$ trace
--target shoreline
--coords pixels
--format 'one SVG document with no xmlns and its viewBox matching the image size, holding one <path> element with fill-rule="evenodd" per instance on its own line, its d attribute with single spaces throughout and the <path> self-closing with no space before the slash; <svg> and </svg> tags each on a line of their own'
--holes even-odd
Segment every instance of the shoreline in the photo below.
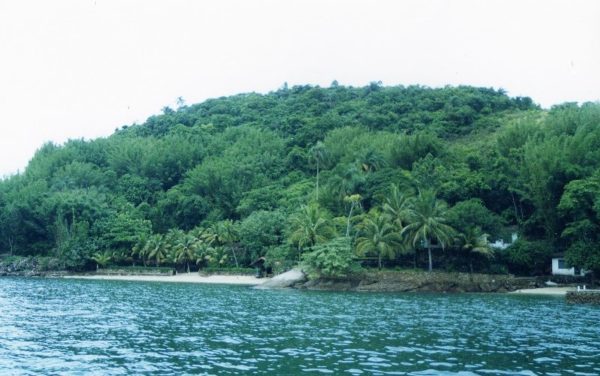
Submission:
<svg viewBox="0 0 600 376">
<path fill-rule="evenodd" d="M 564 286 L 540 287 L 536 278 L 518 278 L 496 275 L 466 275 L 462 273 L 437 273 L 393 272 L 373 272 L 360 278 L 337 279 L 293 280 L 281 287 L 281 283 L 274 283 L 281 278 L 257 278 L 251 275 L 234 275 L 224 274 L 204 275 L 196 272 L 190 273 L 181 273 L 174 275 L 106 275 L 68 273 L 63 271 L 52 273 L 12 273 L 6 276 L 40 277 L 70 279 L 107 280 L 118 281 L 217 284 L 249 286 L 264 288 L 289 288 L 303 290 L 332 291 L 387 292 L 409 292 L 486 293 L 504 293 L 522 295 L 566 296 L 569 291 L 577 291 L 575 286 Z"/>
<path fill-rule="evenodd" d="M 539 287 L 541 288 L 519 289 L 508 293 L 511 294 L 536 295 L 543 295 L 562 296 L 566 296 L 568 291 L 576 291 L 576 287 Z"/>
<path fill-rule="evenodd" d="M 268 278 L 257 278 L 253 276 L 235 275 L 215 275 L 203 276 L 196 273 L 181 273 L 171 276 L 117 275 L 68 275 L 62 276 L 62 278 L 69 279 L 107 280 L 126 281 L 157 282 L 180 283 L 222 284 L 256 286 L 261 284 L 269 280 Z"/>
</svg>

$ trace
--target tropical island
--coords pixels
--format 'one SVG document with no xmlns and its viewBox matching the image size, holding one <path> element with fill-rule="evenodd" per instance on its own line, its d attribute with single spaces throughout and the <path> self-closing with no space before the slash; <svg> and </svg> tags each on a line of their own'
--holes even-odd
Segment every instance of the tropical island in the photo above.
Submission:
<svg viewBox="0 0 600 376">
<path fill-rule="evenodd" d="M 63 145 L 45 144 L 39 149 L 24 171 L 0 181 L 0 274 L 42 274 L 55 271 L 149 273 L 189 272 L 243 274 L 279 274 L 300 264 L 311 280 L 343 282 L 408 275 L 456 275 L 480 278 L 479 283 L 499 280 L 499 276 L 550 276 L 553 257 L 560 256 L 566 267 L 587 272 L 588 279 L 600 273 L 600 105 L 596 103 L 567 103 L 543 110 L 528 97 L 510 97 L 502 90 L 462 86 L 438 88 L 371 85 L 363 87 L 340 86 L 335 80 L 329 87 L 287 85 L 267 94 L 246 93 L 187 106 L 182 99 L 177 109 L 166 108 L 142 124 L 123 125 L 107 138 L 69 141 Z"/>
</svg>

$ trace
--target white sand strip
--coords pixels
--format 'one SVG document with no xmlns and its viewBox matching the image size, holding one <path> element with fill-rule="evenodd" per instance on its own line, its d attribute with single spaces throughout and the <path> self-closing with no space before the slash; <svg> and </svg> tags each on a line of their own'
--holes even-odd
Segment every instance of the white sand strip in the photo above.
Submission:
<svg viewBox="0 0 600 376">
<path fill-rule="evenodd" d="M 197 283 L 220 284 L 245 285 L 259 285 L 270 279 L 266 278 L 257 278 L 253 276 L 237 275 L 218 275 L 202 276 L 197 273 L 183 273 L 171 276 L 154 276 L 132 275 L 72 275 L 64 276 L 64 278 L 81 279 L 110 280 L 137 281 L 164 282 Z"/>
<path fill-rule="evenodd" d="M 574 287 L 545 287 L 541 288 L 525 289 L 517 290 L 510 293 L 515 294 L 526 294 L 547 295 L 553 295 L 562 296 L 566 295 L 567 291 L 574 291 L 577 289 Z"/>
</svg>

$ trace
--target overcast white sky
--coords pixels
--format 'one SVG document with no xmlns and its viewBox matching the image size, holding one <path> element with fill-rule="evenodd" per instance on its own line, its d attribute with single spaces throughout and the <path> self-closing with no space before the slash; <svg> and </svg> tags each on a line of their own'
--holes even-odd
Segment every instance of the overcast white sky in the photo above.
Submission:
<svg viewBox="0 0 600 376">
<path fill-rule="evenodd" d="M 277 89 L 284 83 L 329 85 L 335 79 L 341 84 L 357 86 L 380 80 L 384 85 L 413 84 L 436 86 L 465 84 L 506 89 L 510 95 L 527 95 L 545 107 L 566 101 L 598 101 L 600 97 L 600 1 L 423 1 L 276 1 L 149 1 L 96 0 L 50 1 L 0 0 L 0 176 L 22 170 L 36 150 L 46 141 L 63 142 L 70 138 L 91 138 L 110 135 L 120 125 L 141 122 L 181 96 L 190 104 L 209 98 L 249 91 L 266 92 Z"/>
</svg>

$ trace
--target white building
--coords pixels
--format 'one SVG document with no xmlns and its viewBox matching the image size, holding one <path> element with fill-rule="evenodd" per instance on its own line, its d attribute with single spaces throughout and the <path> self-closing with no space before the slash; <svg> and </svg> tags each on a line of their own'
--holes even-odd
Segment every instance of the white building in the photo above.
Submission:
<svg viewBox="0 0 600 376">
<path fill-rule="evenodd" d="M 518 238 L 518 237 L 517 233 L 512 233 L 511 237 L 511 241 L 507 243 L 502 239 L 497 240 L 494 242 L 489 244 L 494 249 L 500 250 L 504 250 L 506 249 L 515 242 Z"/>
<path fill-rule="evenodd" d="M 552 274 L 555 275 L 578 276 L 583 276 L 588 272 L 577 267 L 570 267 L 567 265 L 563 256 L 558 256 L 558 255 L 552 258 Z"/>
</svg>

